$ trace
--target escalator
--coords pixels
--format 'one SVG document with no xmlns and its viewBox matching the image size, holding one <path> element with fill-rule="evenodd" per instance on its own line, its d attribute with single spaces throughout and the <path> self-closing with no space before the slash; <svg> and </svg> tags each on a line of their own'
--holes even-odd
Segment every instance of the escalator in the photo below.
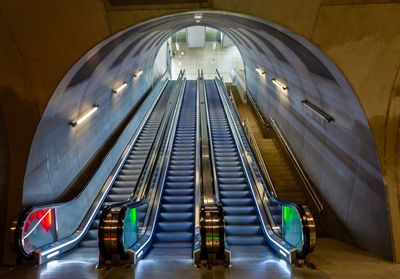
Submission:
<svg viewBox="0 0 400 279">
<path fill-rule="evenodd" d="M 170 81 L 167 85 L 163 94 L 160 98 L 150 115 L 143 128 L 143 129 L 132 148 L 129 154 L 106 197 L 105 200 L 92 223 L 88 232 L 80 243 L 79 247 L 89 247 L 98 248 L 97 235 L 100 216 L 104 207 L 111 204 L 128 200 L 136 191 L 137 182 L 145 163 L 159 127 L 165 112 L 165 108 L 175 83 L 174 81 Z"/>
<path fill-rule="evenodd" d="M 197 151 L 196 144 L 197 132 L 196 123 L 197 119 L 196 108 L 196 81 L 186 81 L 174 103 L 174 112 L 163 135 L 163 142 L 159 149 L 158 156 L 153 158 L 155 163 L 148 180 L 144 183 L 149 190 L 149 194 L 139 201 L 131 201 L 108 208 L 102 217 L 99 235 L 99 244 L 101 256 L 101 265 L 127 263 L 135 263 L 143 257 L 155 255 L 170 257 L 174 250 L 190 257 L 194 240 L 194 227 L 196 195 Z"/>
<path fill-rule="evenodd" d="M 245 255 L 252 253 L 258 257 L 263 257 L 273 251 L 291 263 L 303 258 L 313 249 L 312 229 L 313 221 L 306 208 L 293 203 L 279 201 L 270 195 L 268 187 L 262 177 L 233 107 L 229 107 L 228 98 L 222 88 L 223 84 L 221 79 L 204 81 L 202 74 L 198 80 L 198 96 L 196 96 L 195 81 L 188 81 L 187 85 L 178 98 L 174 115 L 165 135 L 163 147 L 159 153 L 156 165 L 149 186 L 152 193 L 144 201 L 124 203 L 103 215 L 99 244 L 104 264 L 136 263 L 142 258 L 148 255 L 153 260 L 159 260 L 163 257 L 171 257 L 174 250 L 193 251 L 193 259 L 196 266 L 224 263 L 226 267 L 230 265 L 230 248 L 234 248 L 232 256 L 238 251 Z M 139 212 L 144 212 L 143 218 L 135 218 Z M 225 244 L 229 245 L 227 250 Z"/>
<path fill-rule="evenodd" d="M 138 180 L 146 168 L 147 161 L 151 155 L 151 149 L 156 137 L 160 132 L 161 126 L 169 108 L 168 103 L 179 85 L 179 81 L 167 81 L 156 85 L 153 101 L 147 102 L 149 111 L 142 114 L 145 116 L 128 144 L 104 185 L 100 188 L 91 181 L 75 199 L 69 202 L 54 205 L 42 206 L 27 209 L 23 211 L 16 226 L 16 242 L 19 254 L 25 258 L 34 258 L 36 263 L 41 264 L 71 251 L 74 247 L 80 247 L 72 252 L 75 256 L 82 248 L 83 253 L 97 258 L 98 245 L 97 240 L 99 221 L 104 207 L 136 198 L 142 190 Z M 95 196 L 94 202 L 87 206 L 89 194 Z M 71 225 L 78 218 L 82 218 L 77 228 Z M 83 215 L 83 217 L 79 217 L 79 211 Z M 84 207 L 88 208 L 83 212 Z"/>
<path fill-rule="evenodd" d="M 214 171 L 214 180 L 218 201 L 222 204 L 225 223 L 226 242 L 234 258 L 236 254 L 249 256 L 252 252 L 257 258 L 263 257 L 273 251 L 278 255 L 291 263 L 299 263 L 313 250 L 315 242 L 315 225 L 310 211 L 306 206 L 297 204 L 293 202 L 279 200 L 272 193 L 273 186 L 267 178 L 269 177 L 259 166 L 258 161 L 254 155 L 241 123 L 238 113 L 229 98 L 229 94 L 217 70 L 218 77 L 214 80 L 205 81 L 207 97 L 208 115 L 210 130 L 211 154 Z"/>
<path fill-rule="evenodd" d="M 195 181 L 196 147 L 196 81 L 187 81 L 187 85 L 184 94 L 182 108 L 179 116 L 176 133 L 169 165 L 167 177 L 163 192 L 157 226 L 157 231 L 153 248 L 187 248 L 191 249 L 193 245 L 194 215 Z"/>
<path fill-rule="evenodd" d="M 214 154 L 216 169 L 216 175 L 220 200 L 223 206 L 225 218 L 227 241 L 228 245 L 265 245 L 265 239 L 260 225 L 260 221 L 257 214 L 254 200 L 252 196 L 250 187 L 247 182 L 236 145 L 230 129 L 216 85 L 213 80 L 205 80 L 211 128 L 211 141 Z"/>
</svg>

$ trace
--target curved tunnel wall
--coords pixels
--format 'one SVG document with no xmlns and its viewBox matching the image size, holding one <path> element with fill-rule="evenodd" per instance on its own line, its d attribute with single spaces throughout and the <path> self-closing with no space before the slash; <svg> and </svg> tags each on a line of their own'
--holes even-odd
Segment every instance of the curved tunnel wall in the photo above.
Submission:
<svg viewBox="0 0 400 279">
<path fill-rule="evenodd" d="M 385 190 L 373 138 L 362 110 L 357 99 L 345 79 L 329 59 L 314 46 L 299 36 L 279 26 L 254 18 L 231 13 L 202 11 L 201 24 L 219 29 L 232 38 L 242 55 L 245 65 L 248 89 L 265 115 L 276 119 L 315 184 L 347 230 L 337 237 L 354 242 L 359 246 L 391 259 L 391 244 Z M 156 54 L 162 43 L 177 30 L 194 24 L 194 11 L 155 19 L 132 27 L 117 34 L 102 42 L 82 57 L 66 75 L 56 90 L 48 105 L 35 135 L 30 154 L 24 185 L 24 205 L 54 201 L 67 191 L 74 179 L 112 132 L 114 127 L 120 123 L 139 99 L 150 87 L 153 80 L 153 65 Z M 335 121 L 330 123 L 321 121 L 308 111 L 302 103 L 302 99 L 307 99 L 334 117 Z M 68 123 L 94 104 L 100 104 L 99 111 L 84 125 L 73 128 Z M 140 67 L 144 72 L 140 79 L 130 82 L 126 92 L 113 97 L 111 90 L 119 85 Z M 271 77 L 277 77 L 289 86 L 288 94 L 281 93 L 271 81 Z M 254 67 L 265 69 L 266 75 L 259 75 Z"/>
</svg>

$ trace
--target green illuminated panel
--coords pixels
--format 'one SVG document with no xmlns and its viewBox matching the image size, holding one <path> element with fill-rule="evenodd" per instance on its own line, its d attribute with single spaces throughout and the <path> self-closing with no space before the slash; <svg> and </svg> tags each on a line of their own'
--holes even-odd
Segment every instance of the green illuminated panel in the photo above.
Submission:
<svg viewBox="0 0 400 279">
<path fill-rule="evenodd" d="M 295 207 L 287 206 L 282 206 L 282 215 L 283 213 L 282 220 L 282 235 L 284 240 L 296 247 L 300 250 L 302 250 L 304 242 L 303 243 L 303 238 L 302 225 L 300 217 Z"/>
<path fill-rule="evenodd" d="M 123 233 L 124 239 L 124 249 L 126 249 L 130 247 L 135 243 L 137 242 L 138 238 L 138 233 L 137 212 L 137 208 L 132 208 L 127 211 L 125 216 L 124 223 Z"/>
</svg>

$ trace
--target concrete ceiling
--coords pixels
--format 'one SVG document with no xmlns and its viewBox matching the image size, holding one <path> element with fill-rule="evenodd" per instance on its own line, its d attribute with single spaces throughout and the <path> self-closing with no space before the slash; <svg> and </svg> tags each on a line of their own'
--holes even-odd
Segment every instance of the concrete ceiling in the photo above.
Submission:
<svg viewBox="0 0 400 279">
<path fill-rule="evenodd" d="M 347 230 L 335 235 L 342 239 L 351 238 L 359 246 L 387 257 L 391 257 L 391 249 L 385 192 L 374 142 L 367 120 L 355 95 L 345 78 L 331 61 L 315 46 L 303 38 L 280 26 L 253 17 L 223 12 L 199 11 L 178 14 L 155 19 L 136 25 L 110 37 L 93 48 L 75 64 L 60 83 L 48 105 L 40 123 L 33 142 L 24 183 L 24 200 L 28 202 L 38 198 L 34 195 L 37 191 L 64 192 L 68 187 L 67 177 L 74 177 L 82 167 L 82 162 L 88 161 L 96 150 L 85 146 L 99 146 L 112 131 L 112 127 L 101 123 L 118 123 L 123 117 L 120 110 L 112 110 L 116 102 L 108 97 L 110 92 L 138 68 L 143 69 L 143 77 L 137 86 L 144 88 L 151 83 L 153 62 L 160 46 L 176 31 L 192 26 L 206 26 L 219 29 L 235 43 L 242 55 L 245 65 L 247 87 L 265 115 L 276 119 L 322 195 Z M 73 131 L 67 123 L 92 103 L 100 104 L 103 109 L 90 125 Z M 302 102 L 305 98 L 334 117 L 335 121 L 329 124 L 319 120 L 306 109 Z M 285 95 L 272 83 L 271 78 L 278 78 L 290 88 L 289 94 Z M 255 71 L 256 66 L 262 68 L 266 74 L 262 75 Z M 360 213 L 375 217 L 361 219 Z M 366 199 L 374 199 L 374 205 L 366 203 Z M 200 22 L 196 22 L 195 16 L 201 18 Z M 63 176 L 54 176 L 60 172 Z"/>
</svg>

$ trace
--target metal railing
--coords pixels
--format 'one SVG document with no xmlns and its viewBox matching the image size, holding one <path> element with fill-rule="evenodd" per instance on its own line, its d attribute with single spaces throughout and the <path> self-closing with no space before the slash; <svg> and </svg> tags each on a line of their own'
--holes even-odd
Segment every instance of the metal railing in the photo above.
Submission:
<svg viewBox="0 0 400 279">
<path fill-rule="evenodd" d="M 257 123 L 260 127 L 260 129 L 266 137 L 272 138 L 280 154 L 284 157 L 290 168 L 292 173 L 294 174 L 297 180 L 303 187 L 307 192 L 316 209 L 320 214 L 324 209 L 323 203 L 319 197 L 311 180 L 306 173 L 300 163 L 278 125 L 276 121 L 272 118 L 266 120 L 259 109 L 249 92 L 247 92 L 246 97 L 250 102 L 250 107 L 256 115 L 256 119 Z"/>
</svg>

